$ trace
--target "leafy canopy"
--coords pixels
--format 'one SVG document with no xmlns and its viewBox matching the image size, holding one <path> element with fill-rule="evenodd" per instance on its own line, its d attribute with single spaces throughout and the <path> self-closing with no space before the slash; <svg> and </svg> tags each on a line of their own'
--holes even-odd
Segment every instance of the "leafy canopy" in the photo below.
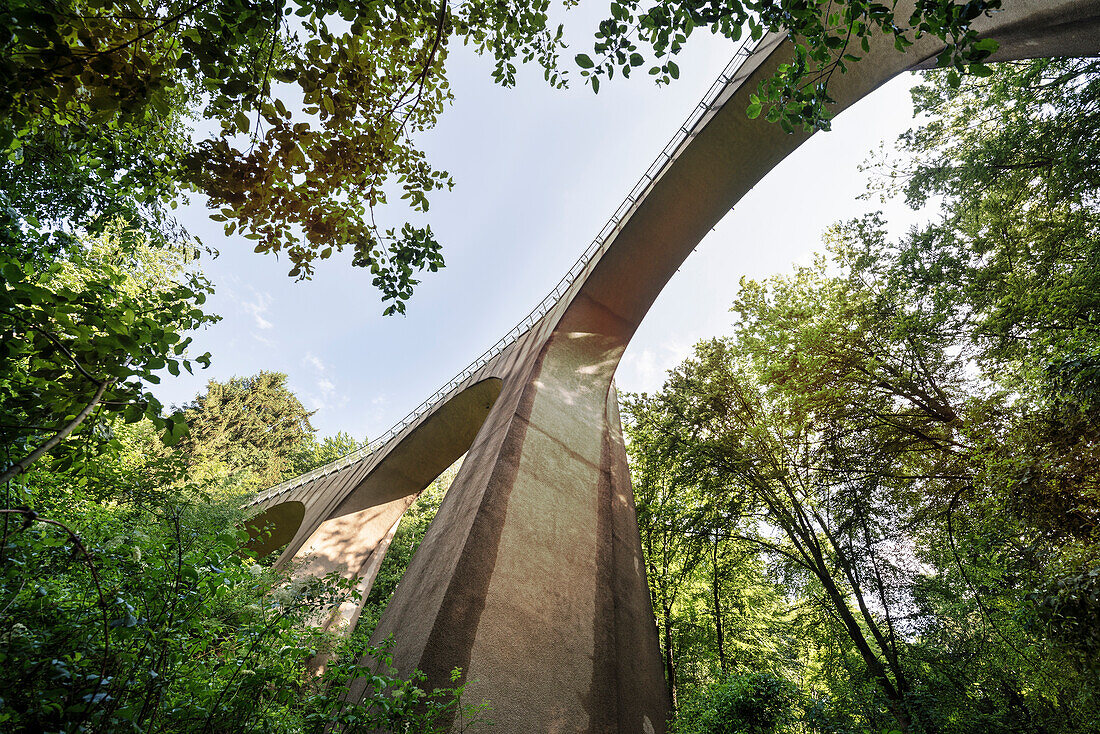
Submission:
<svg viewBox="0 0 1100 734">
<path fill-rule="evenodd" d="M 106 192 L 111 206 L 164 230 L 164 207 L 175 203 L 183 189 L 204 194 L 229 233 L 238 230 L 261 252 L 286 253 L 292 277 L 309 277 L 316 261 L 348 247 L 355 264 L 369 268 L 390 312 L 402 310 L 415 282 L 414 271 L 441 267 L 440 249 L 429 227 L 379 225 L 375 210 L 397 195 L 417 211 L 427 210 L 429 192 L 452 186 L 448 173 L 432 168 L 411 138 L 431 126 L 451 95 L 443 69 L 452 35 L 497 59 L 496 77 L 505 84 L 514 80 L 513 57 L 538 58 L 549 70 L 554 66 L 561 33 L 548 30 L 545 0 L 515 8 L 499 3 L 472 3 L 454 7 L 418 1 L 383 3 L 341 0 L 56 0 L 8 3 L 0 12 L 0 76 L 7 80 L 0 94 L 0 148 L 7 157 L 8 196 L 18 200 L 26 184 L 46 194 L 45 217 L 27 200 L 17 209 L 18 227 L 36 229 L 41 221 L 95 228 L 104 207 L 81 208 L 80 203 Z M 63 174 L 76 171 L 79 181 L 74 194 L 66 193 Z M 189 125 L 188 116 L 206 121 Z M 45 170 L 44 184 L 34 178 Z"/>
<path fill-rule="evenodd" d="M 147 417 L 170 443 L 186 433 L 186 424 L 179 414 L 163 415 L 163 407 L 147 387 L 160 382 L 159 371 L 166 369 L 173 375 L 209 363 L 209 354 L 194 356 L 187 354 L 192 338 L 184 334 L 217 320 L 200 310 L 210 289 L 206 279 L 188 267 L 189 252 L 178 249 L 163 249 L 150 244 L 142 234 L 116 225 L 94 239 L 59 238 L 48 258 L 22 257 L 15 243 L 0 249 L 0 422 L 0 442 L 6 447 L 5 466 L 31 451 L 69 428 L 91 441 L 110 439 L 112 416 L 131 424 Z M 69 443 L 70 460 L 87 448 L 86 442 Z"/>
<path fill-rule="evenodd" d="M 552 24 L 550 0 L 439 2 L 407 0 L 11 0 L 0 11 L 0 184 L 9 232 L 41 244 L 63 231 L 97 232 L 115 215 L 170 240 L 182 236 L 168 213 L 186 191 L 204 195 L 228 234 L 239 230 L 261 252 L 286 254 L 292 277 L 309 278 L 319 261 L 348 248 L 356 265 L 369 268 L 389 313 L 403 312 L 419 272 L 442 267 L 441 247 L 428 226 L 392 223 L 384 208 L 397 196 L 415 212 L 426 211 L 430 193 L 453 186 L 449 174 L 432 166 L 414 138 L 433 126 L 451 96 L 446 70 L 449 47 L 459 42 L 493 58 L 495 81 L 514 85 L 517 60 L 539 64 L 550 84 L 563 87 L 568 75 L 558 67 L 564 28 Z M 615 1 L 595 34 L 594 56 L 576 55 L 582 74 L 594 90 L 617 69 L 625 76 L 652 56 L 649 72 L 665 83 L 679 75 L 673 58 L 700 27 L 732 39 L 785 27 L 797 46 L 796 58 L 762 87 L 749 112 L 793 126 L 828 127 L 829 77 L 855 60 L 873 32 L 889 33 L 902 50 L 914 35 L 932 34 L 946 41 L 940 63 L 977 71 L 996 43 L 978 40 L 968 24 L 1000 0 L 924 0 L 908 18 L 898 18 L 891 4 L 866 0 L 791 2 L 783 0 L 740 0 L 719 4 L 697 0 Z"/>
<path fill-rule="evenodd" d="M 975 19 L 1000 7 L 1000 0 L 974 0 L 964 3 L 936 0 L 918 1 L 909 16 L 900 15 L 895 3 L 869 0 L 810 0 L 802 3 L 785 0 L 735 0 L 719 3 L 702 0 L 658 0 L 646 3 L 635 0 L 613 0 L 610 7 L 611 17 L 599 23 L 592 54 L 577 54 L 576 61 L 586 82 L 598 91 L 601 78 L 612 78 L 617 69 L 626 78 L 635 69 L 644 68 L 662 84 L 678 78 L 679 69 L 674 59 L 695 31 L 704 29 L 733 41 L 762 38 L 766 32 L 783 30 L 795 47 L 795 57 L 788 63 L 782 64 L 774 76 L 762 82 L 748 109 L 749 117 L 765 116 L 791 133 L 797 126 L 809 130 L 830 128 L 828 84 L 833 74 L 860 60 L 860 54 L 869 51 L 871 36 L 877 32 L 891 36 L 899 53 L 924 34 L 934 35 L 946 44 L 937 61 L 940 67 L 952 67 L 951 78 L 956 86 L 964 71 L 988 77 L 990 70 L 982 62 L 998 47 L 994 39 L 980 39 L 969 24 Z"/>
</svg>

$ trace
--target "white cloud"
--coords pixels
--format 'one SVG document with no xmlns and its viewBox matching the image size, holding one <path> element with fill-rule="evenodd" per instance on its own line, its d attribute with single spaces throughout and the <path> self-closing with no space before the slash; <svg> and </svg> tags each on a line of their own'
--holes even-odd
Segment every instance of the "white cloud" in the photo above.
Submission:
<svg viewBox="0 0 1100 734">
<path fill-rule="evenodd" d="M 302 364 L 315 373 L 312 389 L 303 393 L 303 401 L 314 411 L 339 409 L 348 403 L 348 396 L 339 394 L 335 382 L 324 375 L 326 368 L 325 363 L 318 357 L 311 353 L 306 353 L 302 359 Z"/>
<path fill-rule="evenodd" d="M 253 317 L 256 326 L 261 329 L 271 329 L 274 325 L 264 316 L 270 306 L 271 298 L 269 294 L 258 291 L 254 288 L 250 288 L 254 297 L 253 300 L 240 299 L 241 306 L 245 311 Z"/>
<path fill-rule="evenodd" d="M 667 341 L 655 348 L 643 348 L 639 351 L 628 350 L 616 375 L 616 381 L 620 391 L 641 392 L 655 392 L 661 388 L 667 377 L 667 372 L 680 364 L 692 351 L 692 347 L 689 343 L 676 341 Z"/>
</svg>

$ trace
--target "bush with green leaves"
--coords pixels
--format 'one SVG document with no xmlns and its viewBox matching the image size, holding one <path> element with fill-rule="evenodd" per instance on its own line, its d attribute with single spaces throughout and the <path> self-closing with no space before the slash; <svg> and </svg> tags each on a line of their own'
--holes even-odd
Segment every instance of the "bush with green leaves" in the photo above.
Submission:
<svg viewBox="0 0 1100 734">
<path fill-rule="evenodd" d="M 182 436 L 188 428 L 181 414 L 166 414 L 148 386 L 160 383 L 163 369 L 175 376 L 197 364 L 209 366 L 210 354 L 194 356 L 188 352 L 193 337 L 186 335 L 218 320 L 200 309 L 213 288 L 191 264 L 194 253 L 186 248 L 158 247 L 141 234 L 117 222 L 96 237 L 65 237 L 49 243 L 24 247 L 0 234 L 0 446 L 5 447 L 0 482 L 18 475 L 48 451 L 72 462 L 89 454 L 84 450 L 109 438 L 108 421 L 116 416 L 131 424 L 146 418 L 171 442 Z"/>
<path fill-rule="evenodd" d="M 1093 568 L 1051 579 L 1045 587 L 1035 591 L 1027 596 L 1035 611 L 1031 624 L 1069 651 L 1083 670 L 1100 671 L 1100 626 L 1097 622 L 1100 617 L 1100 565 Z"/>
<path fill-rule="evenodd" d="M 0 575 L 0 727 L 11 732 L 322 732 L 331 721 L 340 720 L 348 731 L 435 731 L 445 721 L 479 715 L 480 708 L 461 707 L 462 687 L 424 691 L 420 673 L 405 678 L 394 673 L 386 649 L 371 649 L 363 635 L 337 642 L 333 660 L 320 677 L 306 673 L 305 659 L 335 643 L 309 624 L 325 609 L 354 593 L 354 582 L 337 577 L 291 582 L 286 575 L 266 567 L 241 550 L 246 534 L 232 529 L 231 510 L 215 505 L 182 505 L 158 511 L 78 502 L 80 517 L 56 521 L 28 510 L 7 511 Z M 369 674 L 368 696 L 350 703 L 343 696 L 351 680 Z M 372 671 L 358 665 L 367 655 L 375 660 Z"/>
<path fill-rule="evenodd" d="M 787 727 L 795 721 L 798 701 L 798 689 L 789 681 L 767 672 L 758 672 L 730 676 L 714 684 L 703 694 L 688 702 L 677 718 L 673 731 L 677 734 L 775 734 L 788 731 Z"/>
</svg>

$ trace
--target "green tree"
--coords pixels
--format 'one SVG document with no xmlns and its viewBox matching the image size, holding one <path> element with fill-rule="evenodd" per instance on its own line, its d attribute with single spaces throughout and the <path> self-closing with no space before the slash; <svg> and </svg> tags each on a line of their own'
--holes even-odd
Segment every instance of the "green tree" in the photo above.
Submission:
<svg viewBox="0 0 1100 734">
<path fill-rule="evenodd" d="M 117 225 L 96 238 L 60 239 L 48 262 L 0 247 L 0 335 L 0 441 L 5 449 L 3 483 L 25 471 L 37 458 L 55 449 L 72 461 L 91 443 L 109 438 L 112 415 L 132 424 L 146 417 L 172 442 L 187 431 L 181 415 L 162 416 L 162 407 L 147 387 L 158 382 L 163 368 L 173 374 L 192 369 L 192 363 L 209 364 L 208 353 L 193 358 L 187 353 L 192 338 L 183 334 L 217 320 L 200 309 L 210 288 L 204 278 L 188 266 L 188 251 L 158 248 L 140 233 Z"/>
<path fill-rule="evenodd" d="M 904 159 L 878 167 L 880 185 L 888 189 L 902 188 L 913 207 L 942 196 L 943 220 L 925 228 L 890 252 L 893 281 L 887 285 L 901 299 L 920 298 L 950 316 L 954 329 L 968 329 L 964 342 L 987 377 L 1022 398 L 1001 408 L 1013 412 L 1012 430 L 982 440 L 1017 510 L 1053 533 L 1087 538 L 1100 523 L 1100 487 L 1097 483 L 1097 377 L 1100 373 L 1100 334 L 1096 316 L 1100 305 L 1100 229 L 1097 127 L 1100 114 L 1100 65 L 1092 59 L 1063 59 L 999 65 L 994 76 L 953 89 L 933 75 L 913 92 L 918 112 L 936 112 L 930 123 L 902 138 Z"/>
<path fill-rule="evenodd" d="M 660 632 L 665 678 L 674 711 L 678 705 L 679 677 L 676 638 L 676 607 L 688 590 L 693 573 L 706 557 L 706 548 L 692 532 L 697 513 L 690 496 L 672 481 L 668 473 L 658 471 L 663 467 L 655 461 L 646 461 L 657 457 L 635 448 L 641 441 L 632 440 L 630 444 L 634 460 L 632 464 L 636 505 L 644 555 L 646 560 L 646 573 Z"/>
<path fill-rule="evenodd" d="M 185 415 L 191 427 L 189 435 L 181 445 L 193 465 L 211 464 L 224 466 L 230 473 L 244 473 L 246 487 L 270 486 L 294 472 L 307 460 L 312 447 L 314 430 L 309 419 L 312 414 L 286 386 L 286 374 L 262 371 L 255 375 L 243 378 L 235 377 L 223 383 L 213 380 L 208 383 L 206 392 L 185 408 Z"/>
<path fill-rule="evenodd" d="M 850 531 L 878 532 L 880 523 L 865 516 L 881 511 L 890 497 L 875 497 L 867 486 L 858 486 L 831 472 L 829 447 L 818 440 L 819 427 L 808 423 L 806 411 L 798 404 L 767 391 L 736 342 L 711 342 L 699 345 L 696 358 L 686 363 L 673 375 L 661 396 L 677 405 L 675 413 L 690 426 L 696 440 L 681 447 L 680 454 L 696 475 L 720 477 L 732 505 L 744 505 L 758 519 L 740 538 L 786 561 L 793 576 L 820 587 L 821 601 L 857 649 L 870 676 L 876 681 L 903 729 L 909 725 L 905 695 L 910 683 L 891 614 L 896 580 L 875 545 L 878 539 Z M 781 539 L 770 536 L 763 519 L 781 532 Z M 873 608 L 881 602 L 886 617 L 876 615 Z"/>
<path fill-rule="evenodd" d="M 905 137 L 902 159 L 884 170 L 904 177 L 914 206 L 939 196 L 942 216 L 892 242 L 878 216 L 850 222 L 829 233 L 830 258 L 762 283 L 744 281 L 735 308 L 742 317 L 734 337 L 702 343 L 656 396 L 629 409 L 632 443 L 651 465 L 681 503 L 676 514 L 725 512 L 727 534 L 769 557 L 797 612 L 789 633 L 796 636 L 803 722 L 827 730 L 899 728 L 904 731 L 1089 731 L 1098 721 L 1093 596 L 1097 587 L 1095 410 L 1091 353 L 1095 351 L 1096 179 L 1090 156 L 1097 136 L 1095 61 L 1059 60 L 1007 65 L 958 87 L 934 75 L 914 95 L 930 123 Z M 756 521 L 738 529 L 732 517 Z"/>
<path fill-rule="evenodd" d="M 781 669 L 789 656 L 774 633 L 786 608 L 756 549 L 736 547 L 745 523 L 745 506 L 728 495 L 726 482 L 716 473 L 696 474 L 685 448 L 698 440 L 693 426 L 678 413 L 684 406 L 653 395 L 624 395 L 623 415 L 648 582 L 657 619 L 669 696 L 676 704 L 692 697 L 730 671 Z"/>
<path fill-rule="evenodd" d="M 313 468 L 327 464 L 354 452 L 366 446 L 368 441 L 358 441 L 349 434 L 342 431 L 332 436 L 325 437 L 319 441 L 313 440 L 308 456 L 305 460 L 307 465 L 301 467 L 303 472 Z"/>
</svg>

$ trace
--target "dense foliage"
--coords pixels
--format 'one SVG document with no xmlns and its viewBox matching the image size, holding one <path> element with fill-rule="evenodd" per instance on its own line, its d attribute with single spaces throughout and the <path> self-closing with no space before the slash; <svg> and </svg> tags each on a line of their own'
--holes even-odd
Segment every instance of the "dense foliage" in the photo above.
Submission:
<svg viewBox="0 0 1100 734">
<path fill-rule="evenodd" d="M 210 380 L 206 392 L 186 408 L 185 415 L 191 430 L 182 447 L 195 465 L 222 464 L 227 470 L 236 474 L 248 472 L 248 483 L 259 488 L 276 484 L 289 474 L 305 472 L 308 460 L 303 454 L 314 448 L 310 443 L 314 430 L 310 422 L 311 414 L 286 386 L 286 374 L 261 372 L 248 378 L 233 378 L 224 383 Z M 353 445 L 346 453 L 358 447 Z"/>
<path fill-rule="evenodd" d="M 1100 139 L 1100 64 L 1093 60 L 1055 60 L 1001 65 L 994 75 L 956 87 L 942 75 L 929 75 L 913 96 L 928 122 L 903 138 L 899 157 L 876 168 L 881 192 L 901 191 L 915 207 L 937 200 L 940 216 L 894 241 L 877 215 L 839 225 L 828 235 L 828 252 L 813 264 L 763 282 L 743 281 L 734 309 L 741 318 L 733 336 L 701 342 L 656 395 L 629 398 L 625 411 L 651 589 L 659 620 L 668 684 L 681 709 L 681 731 L 1090 732 L 1100 727 L 1100 687 L 1096 679 L 1100 540 L 1097 288 L 1100 271 L 1100 187 L 1093 150 Z M 768 701 L 761 674 L 788 686 L 786 720 L 742 711 Z"/>
<path fill-rule="evenodd" d="M 348 601 L 356 584 L 338 577 L 299 582 L 247 553 L 239 501 L 248 491 L 342 456 L 363 445 L 344 433 L 317 441 L 306 410 L 285 385 L 285 375 L 270 372 L 210 385 L 182 412 L 167 417 L 148 386 L 210 357 L 189 358 L 186 332 L 216 320 L 199 309 L 209 288 L 187 250 L 164 245 L 120 225 L 96 237 L 62 237 L 50 251 L 4 250 L 1 323 L 4 329 L 0 411 L 5 455 L 4 499 L 0 514 L 0 724 L 5 731 L 321 732 L 338 720 L 350 731 L 397 730 L 433 732 L 441 721 L 476 719 L 481 708 L 462 705 L 462 686 L 426 692 L 421 674 L 398 678 L 389 667 L 387 650 L 369 648 L 363 634 L 342 639 L 320 634 L 313 625 L 326 608 Z M 351 703 L 342 698 L 366 654 L 378 661 L 367 696 Z M 321 676 L 307 675 L 305 661 L 323 649 L 331 661 Z"/>
<path fill-rule="evenodd" d="M 419 674 L 404 679 L 391 674 L 386 651 L 368 648 L 364 636 L 329 641 L 310 626 L 314 616 L 348 596 L 348 582 L 335 578 L 293 584 L 240 553 L 241 536 L 229 531 L 215 536 L 210 528 L 227 527 L 225 514 L 189 506 L 158 517 L 138 512 L 104 512 L 92 522 L 82 507 L 83 543 L 88 557 L 72 557 L 72 540 L 53 525 L 22 530 L 6 544 L 3 584 L 8 613 L 20 620 L 11 624 L 0 650 L 0 689 L 6 692 L 0 708 L 0 719 L 8 731 L 322 732 L 334 721 L 346 723 L 348 731 L 398 730 L 429 731 L 461 703 L 461 688 L 424 692 Z M 366 653 L 381 661 L 370 694 L 356 703 L 341 698 L 351 680 L 363 674 L 359 662 Z M 320 677 L 304 676 L 304 661 L 321 647 L 330 651 L 335 643 L 335 655 Z"/>
<path fill-rule="evenodd" d="M 350 249 L 354 264 L 369 268 L 389 313 L 403 312 L 419 272 L 442 267 L 441 249 L 429 226 L 387 221 L 386 203 L 397 196 L 415 211 L 426 211 L 431 193 L 454 185 L 449 174 L 432 166 L 414 139 L 433 125 L 451 98 L 446 69 L 449 48 L 458 42 L 493 58 L 493 79 L 506 86 L 515 83 L 516 61 L 537 62 L 550 84 L 563 87 L 568 74 L 558 66 L 564 30 L 552 22 L 550 0 L 442 2 L 342 0 L 12 0 L 0 6 L 0 228 L 32 250 L 75 231 L 95 236 L 116 217 L 166 243 L 188 241 L 169 213 L 188 191 L 203 196 L 228 234 L 238 231 L 260 251 L 287 255 L 291 277 L 310 277 L 318 261 Z M 864 0 L 789 2 L 753 0 L 714 3 L 614 1 L 595 35 L 595 60 L 583 53 L 575 59 L 594 90 L 618 68 L 625 77 L 652 53 L 651 72 L 666 82 L 679 75 L 674 58 L 698 27 L 731 38 L 786 27 L 799 52 L 761 91 L 752 111 L 791 126 L 827 127 L 828 80 L 834 72 L 857 60 L 872 33 L 888 33 L 902 50 L 915 35 L 934 34 L 947 44 L 940 63 L 976 70 L 997 44 L 977 39 L 970 21 L 1000 6 L 999 0 L 920 1 L 910 17 L 897 17 L 891 4 Z"/>
<path fill-rule="evenodd" d="M 46 249 L 24 249 L 18 239 L 0 245 L 0 367 L 0 442 L 6 453 L 2 482 L 19 473 L 38 457 L 74 433 L 86 441 L 64 443 L 60 450 L 71 455 L 109 438 L 107 421 L 116 416 L 131 424 L 143 418 L 153 421 L 171 441 L 179 438 L 187 429 L 181 415 L 166 415 L 147 387 L 160 381 L 159 371 L 166 369 L 173 374 L 192 369 L 192 363 L 209 364 L 209 353 L 191 358 L 186 352 L 192 337 L 183 335 L 215 320 L 200 309 L 211 287 L 200 275 L 187 267 L 188 252 L 175 248 L 157 248 L 140 233 L 115 225 L 93 239 L 58 238 Z"/>
<path fill-rule="evenodd" d="M 784 679 L 769 673 L 748 673 L 738 676 L 730 676 L 715 682 L 702 697 L 695 699 L 683 713 L 675 728 L 676 734 L 777 734 L 793 721 L 797 695 L 796 687 Z"/>
<path fill-rule="evenodd" d="M 180 446 L 166 447 L 149 420 L 127 425 L 117 418 L 111 426 L 112 437 L 78 465 L 48 456 L 8 486 L 7 506 L 22 505 L 3 514 L 4 539 L 0 552 L 0 722 L 6 731 L 321 732 L 338 720 L 349 731 L 435 731 L 442 722 L 477 720 L 483 708 L 462 703 L 463 686 L 425 691 L 421 673 L 399 678 L 389 667 L 387 650 L 368 647 L 369 628 L 345 639 L 317 631 L 314 622 L 335 605 L 353 600 L 355 582 L 337 577 L 295 581 L 244 551 L 248 536 L 240 530 L 239 498 L 254 484 L 256 465 L 231 466 Z M 343 435 L 317 443 L 311 432 L 274 449 L 284 460 L 311 463 L 357 443 Z M 360 662 L 366 654 L 378 661 L 367 696 L 353 703 L 342 699 L 351 681 L 363 674 Z M 278 414 L 266 426 L 246 404 L 224 401 L 220 410 L 262 432 L 278 428 Z M 221 439 L 227 454 L 247 456 L 256 447 L 244 435 Z M 329 661 L 320 677 L 307 674 L 306 661 L 323 650 Z M 262 374 L 235 383 L 282 385 L 282 376 Z"/>
</svg>

